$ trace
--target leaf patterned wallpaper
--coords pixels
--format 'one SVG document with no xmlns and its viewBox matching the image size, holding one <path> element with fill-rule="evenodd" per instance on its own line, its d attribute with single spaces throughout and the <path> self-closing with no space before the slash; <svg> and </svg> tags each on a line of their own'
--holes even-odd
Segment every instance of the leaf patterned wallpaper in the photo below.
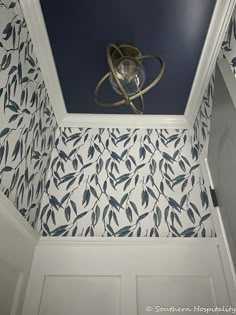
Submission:
<svg viewBox="0 0 236 315">
<path fill-rule="evenodd" d="M 4 193 L 15 205 L 26 219 L 34 226 L 40 210 L 40 206 L 45 186 L 45 180 L 50 161 L 51 152 L 54 145 L 56 126 L 56 122 L 47 93 L 36 58 L 34 54 L 33 47 L 29 34 L 19 3 L 16 1 L 0 0 L 0 109 L 1 113 L 0 118 L 0 188 Z"/>
<path fill-rule="evenodd" d="M 72 128 L 62 128 L 57 131 L 56 139 L 41 209 L 38 220 L 37 229 L 43 236 L 104 236 L 177 237 L 207 237 L 215 235 L 210 214 L 208 198 L 204 181 L 199 164 L 201 151 L 207 142 L 208 138 L 214 79 L 213 75 L 206 92 L 193 130 L 118 129 Z"/>
<path fill-rule="evenodd" d="M 199 163 L 201 153 L 208 139 L 214 80 L 213 75 L 206 92 L 193 130 L 118 129 L 58 128 L 56 122 L 24 19 L 18 1 L 0 0 L 0 101 L 1 105 L 0 128 L 0 188 L 35 229 L 44 236 L 86 236 L 195 237 L 206 237 L 216 235 L 211 218 L 207 193 Z"/>
<path fill-rule="evenodd" d="M 224 42 L 223 40 L 222 46 L 223 54 L 224 56 L 227 60 L 235 77 L 236 77 L 236 6 L 230 21 L 229 26 L 225 35 Z"/>
</svg>

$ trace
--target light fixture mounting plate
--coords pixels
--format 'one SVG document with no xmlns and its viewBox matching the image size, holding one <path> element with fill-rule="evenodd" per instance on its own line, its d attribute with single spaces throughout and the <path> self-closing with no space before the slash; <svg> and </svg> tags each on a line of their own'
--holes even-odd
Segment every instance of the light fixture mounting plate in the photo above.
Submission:
<svg viewBox="0 0 236 315">
<path fill-rule="evenodd" d="M 123 56 L 135 58 L 141 57 L 142 55 L 139 49 L 132 43 L 122 43 L 118 45 L 117 44 L 118 49 L 122 52 Z M 116 64 L 118 60 L 122 57 L 118 50 L 116 49 L 112 49 L 111 52 L 111 57 L 113 64 Z"/>
</svg>

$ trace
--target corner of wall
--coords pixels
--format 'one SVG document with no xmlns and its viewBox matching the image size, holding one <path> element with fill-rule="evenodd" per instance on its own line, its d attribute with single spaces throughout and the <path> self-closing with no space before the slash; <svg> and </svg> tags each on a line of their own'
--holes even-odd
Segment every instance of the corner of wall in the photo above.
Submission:
<svg viewBox="0 0 236 315">
<path fill-rule="evenodd" d="M 46 176 L 50 163 L 50 158 L 55 139 L 55 133 L 57 126 L 56 121 L 38 63 L 23 14 L 20 5 L 18 1 L 7 1 L 5 5 L 0 7 L 0 62 L 1 66 L 0 77 L 0 101 L 1 105 L 0 126 L 0 188 L 30 224 L 35 226 L 40 210 L 40 205 L 45 185 Z"/>
</svg>

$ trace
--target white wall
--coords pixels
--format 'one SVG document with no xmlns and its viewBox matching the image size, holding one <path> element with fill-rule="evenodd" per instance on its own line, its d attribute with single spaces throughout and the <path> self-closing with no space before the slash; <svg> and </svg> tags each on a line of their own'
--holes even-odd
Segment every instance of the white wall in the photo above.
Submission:
<svg viewBox="0 0 236 315">
<path fill-rule="evenodd" d="M 35 247 L 38 240 L 36 234 L 30 226 L 16 210 L 15 208 L 3 193 L 0 191 L 0 315 L 20 315 L 22 309 L 32 261 Z"/>
</svg>

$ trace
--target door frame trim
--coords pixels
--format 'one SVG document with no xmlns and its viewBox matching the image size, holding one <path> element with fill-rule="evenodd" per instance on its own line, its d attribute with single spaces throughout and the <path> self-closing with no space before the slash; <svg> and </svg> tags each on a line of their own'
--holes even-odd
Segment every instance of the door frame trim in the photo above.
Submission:
<svg viewBox="0 0 236 315">
<path fill-rule="evenodd" d="M 232 100 L 233 104 L 236 110 L 236 90 L 235 85 L 236 83 L 236 79 L 227 60 L 221 56 L 218 58 L 217 63 L 218 65 L 224 81 L 229 93 Z"/>
<path fill-rule="evenodd" d="M 217 238 L 219 243 L 218 244 L 219 251 L 222 262 L 224 273 L 225 271 L 225 277 L 229 286 L 230 286 L 229 290 L 231 297 L 232 301 L 236 301 L 236 272 L 233 261 L 232 256 L 236 257 L 236 251 L 232 253 L 232 249 L 230 249 L 228 241 L 228 237 L 226 233 L 222 217 L 220 207 L 218 206 L 214 208 L 212 200 L 213 199 L 209 198 L 209 205 L 212 210 L 211 212 L 214 226 L 215 226 Z M 208 159 L 205 157 L 201 159 L 200 165 L 204 178 L 208 195 L 210 197 L 210 188 L 215 189 L 209 166 Z M 233 278 L 233 285 L 231 280 L 229 276 L 230 274 Z M 232 295 L 231 293 L 233 289 L 235 293 Z"/>
</svg>

